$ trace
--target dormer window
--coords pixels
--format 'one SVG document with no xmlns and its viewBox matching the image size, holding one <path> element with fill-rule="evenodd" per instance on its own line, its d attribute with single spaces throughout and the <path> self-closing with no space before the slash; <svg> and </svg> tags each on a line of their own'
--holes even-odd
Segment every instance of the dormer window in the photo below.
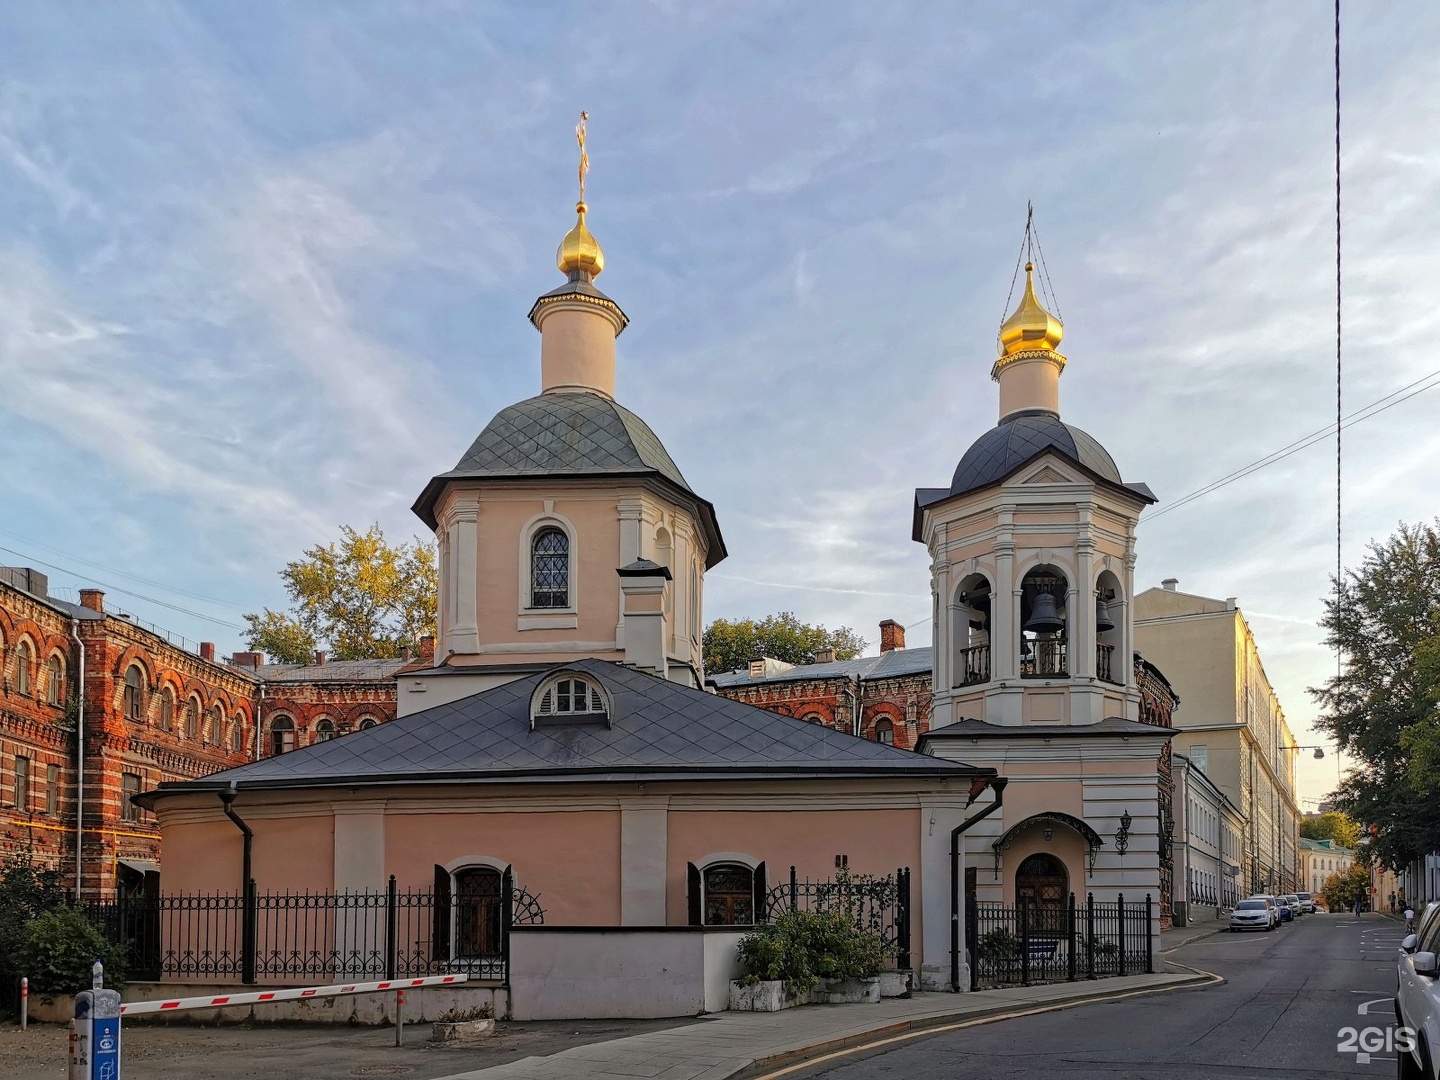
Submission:
<svg viewBox="0 0 1440 1080">
<path fill-rule="evenodd" d="M 541 685 L 532 701 L 532 726 L 547 726 L 578 723 L 585 724 L 589 723 L 608 724 L 610 716 L 607 695 L 596 683 L 576 675 L 565 675 Z"/>
</svg>

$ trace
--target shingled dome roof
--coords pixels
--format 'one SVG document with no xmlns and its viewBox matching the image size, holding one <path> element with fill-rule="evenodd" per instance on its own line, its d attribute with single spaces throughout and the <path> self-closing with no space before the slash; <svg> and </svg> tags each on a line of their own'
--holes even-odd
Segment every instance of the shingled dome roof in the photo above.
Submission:
<svg viewBox="0 0 1440 1080">
<path fill-rule="evenodd" d="M 952 479 L 950 494 L 955 495 L 987 486 L 1002 479 L 1018 467 L 1045 450 L 1054 449 L 1100 477 L 1119 485 L 1123 483 L 1119 471 L 1110 455 L 1099 442 L 1083 430 L 1065 423 L 1052 413 L 1036 411 L 1018 414 L 1006 420 L 980 437 L 963 456 Z"/>
<path fill-rule="evenodd" d="M 511 405 L 499 411 L 461 458 L 455 468 L 432 479 L 412 509 L 431 527 L 435 529 L 434 506 L 447 481 L 469 479 L 602 476 L 630 474 L 658 476 L 694 499 L 711 520 L 704 524 L 714 530 L 709 566 L 725 556 L 709 503 L 696 496 L 657 436 L 641 418 L 605 396 L 592 393 L 546 393 Z"/>
</svg>

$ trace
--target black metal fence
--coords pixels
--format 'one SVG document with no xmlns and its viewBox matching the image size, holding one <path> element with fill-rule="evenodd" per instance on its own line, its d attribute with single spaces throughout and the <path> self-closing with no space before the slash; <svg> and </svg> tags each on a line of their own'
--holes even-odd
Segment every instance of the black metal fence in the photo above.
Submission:
<svg viewBox="0 0 1440 1080">
<path fill-rule="evenodd" d="M 1126 902 L 1122 893 L 1114 902 L 1097 902 L 1090 893 L 1082 906 L 1072 892 L 1064 904 L 1041 904 L 1021 898 L 1015 906 L 970 901 L 967 905 L 966 942 L 973 990 L 1154 972 L 1153 900 L 1148 893 L 1142 902 Z"/>
<path fill-rule="evenodd" d="M 399 890 L 392 875 L 385 891 L 266 893 L 216 894 L 163 895 L 81 905 L 88 918 L 109 940 L 127 946 L 130 979 L 179 978 L 194 982 L 290 982 L 313 979 L 394 978 L 463 972 L 485 979 L 504 980 L 508 970 L 510 926 L 545 921 L 538 899 L 516 885 L 508 871 L 495 895 L 454 894 L 430 889 Z"/>
<path fill-rule="evenodd" d="M 888 964 L 899 971 L 911 968 L 911 870 L 901 867 L 892 876 L 880 877 L 842 872 L 832 879 L 815 881 L 798 878 L 795 866 L 791 866 L 788 881 L 769 890 L 765 917 L 768 922 L 787 912 L 800 910 L 814 912 L 842 912 L 848 915 L 858 930 L 878 935 Z"/>
</svg>

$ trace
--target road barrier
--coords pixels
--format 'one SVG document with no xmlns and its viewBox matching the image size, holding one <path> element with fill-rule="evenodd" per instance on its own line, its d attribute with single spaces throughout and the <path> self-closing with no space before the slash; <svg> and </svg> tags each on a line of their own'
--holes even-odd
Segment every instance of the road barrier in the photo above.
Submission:
<svg viewBox="0 0 1440 1080">
<path fill-rule="evenodd" d="M 342 984 L 301 988 L 291 988 L 210 996 L 201 996 L 160 1001 L 121 1004 L 121 1016 L 128 1016 L 206 1008 L 223 1007 L 390 991 L 401 991 L 432 986 L 459 985 L 467 982 L 471 976 L 462 974 Z"/>
</svg>

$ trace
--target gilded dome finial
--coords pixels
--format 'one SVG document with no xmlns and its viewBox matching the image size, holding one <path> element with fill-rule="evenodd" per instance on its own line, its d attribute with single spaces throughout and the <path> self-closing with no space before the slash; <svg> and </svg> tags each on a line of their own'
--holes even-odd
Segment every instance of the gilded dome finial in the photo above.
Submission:
<svg viewBox="0 0 1440 1080">
<path fill-rule="evenodd" d="M 582 111 L 580 121 L 575 130 L 580 152 L 578 169 L 579 197 L 576 205 L 577 223 L 563 238 L 557 252 L 556 260 L 558 269 L 572 279 L 591 280 L 603 271 L 604 257 L 599 243 L 586 227 L 585 218 L 587 211 L 585 199 L 589 160 L 587 149 L 587 130 L 588 112 Z"/>
<path fill-rule="evenodd" d="M 1063 337 L 1063 324 L 1041 304 L 1034 291 L 1034 262 L 1026 262 L 1026 280 L 1023 295 L 1016 309 L 1001 325 L 999 337 L 999 350 L 1001 358 L 1020 352 L 1040 350 L 1054 351 Z"/>
</svg>

